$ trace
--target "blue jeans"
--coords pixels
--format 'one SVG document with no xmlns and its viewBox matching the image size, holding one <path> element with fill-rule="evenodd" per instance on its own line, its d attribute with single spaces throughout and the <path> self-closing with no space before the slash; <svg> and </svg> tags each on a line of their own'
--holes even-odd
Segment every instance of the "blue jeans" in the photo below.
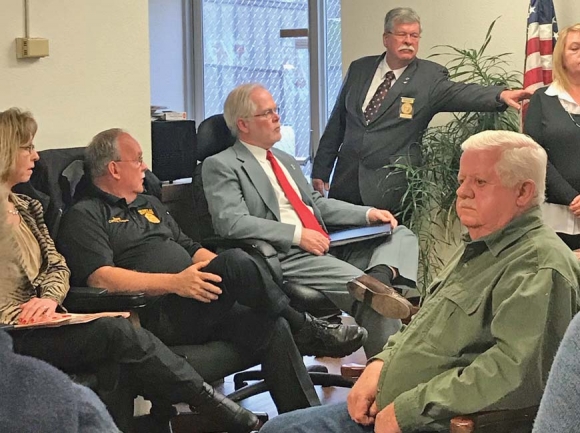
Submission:
<svg viewBox="0 0 580 433">
<path fill-rule="evenodd" d="M 374 425 L 364 426 L 356 423 L 349 416 L 346 402 L 337 404 L 314 407 L 297 410 L 277 416 L 265 424 L 260 431 L 260 433 L 283 433 L 287 432 L 298 433 L 322 433 L 326 432 L 337 433 L 374 433 Z"/>
</svg>

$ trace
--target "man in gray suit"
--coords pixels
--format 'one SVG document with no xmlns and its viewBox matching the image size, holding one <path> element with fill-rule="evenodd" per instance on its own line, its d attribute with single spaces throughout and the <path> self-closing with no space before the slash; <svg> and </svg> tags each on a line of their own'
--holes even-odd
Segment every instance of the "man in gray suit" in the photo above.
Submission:
<svg viewBox="0 0 580 433">
<path fill-rule="evenodd" d="M 305 285 L 320 290 L 341 309 L 353 315 L 359 324 L 367 328 L 369 336 L 364 346 L 368 356 L 376 354 L 382 347 L 390 335 L 400 327 L 399 319 L 408 316 L 410 304 L 393 289 L 391 285 L 413 286 L 416 281 L 418 253 L 417 239 L 407 228 L 400 226 L 390 212 L 326 198 L 313 190 L 302 173 L 299 164 L 292 156 L 271 147 L 281 139 L 280 122 L 276 104 L 271 94 L 259 84 L 245 84 L 233 90 L 225 101 L 224 116 L 228 127 L 238 139 L 232 147 L 203 161 L 202 173 L 205 193 L 216 232 L 223 237 L 236 239 L 257 238 L 271 243 L 278 251 L 285 280 Z M 331 248 L 325 226 L 360 226 L 378 222 L 390 223 L 394 229 L 392 236 Z"/>
<path fill-rule="evenodd" d="M 350 66 L 315 157 L 312 172 L 313 187 L 322 194 L 328 189 L 329 197 L 388 210 L 394 213 L 400 211 L 402 198 L 407 188 L 406 178 L 403 172 L 385 167 L 397 163 L 418 165 L 421 160 L 420 142 L 422 134 L 435 114 L 442 112 L 467 111 L 501 111 L 510 106 L 519 108 L 518 101 L 532 95 L 524 90 L 507 90 L 503 87 L 494 86 L 486 87 L 449 81 L 449 73 L 443 66 L 416 57 L 422 30 L 419 17 L 411 8 L 395 8 L 388 12 L 385 18 L 383 40 L 386 52 L 379 56 L 364 57 L 353 62 Z M 336 161 L 332 184 L 328 183 Z"/>
</svg>

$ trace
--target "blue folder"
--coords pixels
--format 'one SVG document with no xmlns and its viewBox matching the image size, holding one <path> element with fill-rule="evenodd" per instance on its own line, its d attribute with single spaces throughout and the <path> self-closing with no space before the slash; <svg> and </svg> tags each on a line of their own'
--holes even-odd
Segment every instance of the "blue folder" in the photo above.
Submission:
<svg viewBox="0 0 580 433">
<path fill-rule="evenodd" d="M 387 223 L 387 224 L 351 228 L 334 232 L 329 234 L 330 238 L 330 246 L 333 247 L 361 241 L 390 235 L 392 232 L 391 225 Z"/>
</svg>

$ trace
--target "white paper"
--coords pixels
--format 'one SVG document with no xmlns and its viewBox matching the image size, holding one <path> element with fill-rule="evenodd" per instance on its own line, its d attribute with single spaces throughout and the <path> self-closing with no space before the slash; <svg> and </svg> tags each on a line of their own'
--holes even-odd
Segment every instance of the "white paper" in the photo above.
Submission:
<svg viewBox="0 0 580 433">
<path fill-rule="evenodd" d="M 549 203 L 542 203 L 541 208 L 545 223 L 557 232 L 572 235 L 576 235 L 580 234 L 580 218 L 577 218 L 570 210 L 568 206 Z"/>
</svg>

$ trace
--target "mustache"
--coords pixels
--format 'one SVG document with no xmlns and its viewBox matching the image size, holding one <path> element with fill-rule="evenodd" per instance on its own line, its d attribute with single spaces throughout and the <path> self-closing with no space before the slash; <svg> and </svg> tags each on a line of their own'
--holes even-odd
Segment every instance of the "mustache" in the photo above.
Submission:
<svg viewBox="0 0 580 433">
<path fill-rule="evenodd" d="M 409 50 L 413 52 L 415 52 L 415 48 L 411 45 L 404 44 L 398 48 L 398 51 Z"/>
</svg>

